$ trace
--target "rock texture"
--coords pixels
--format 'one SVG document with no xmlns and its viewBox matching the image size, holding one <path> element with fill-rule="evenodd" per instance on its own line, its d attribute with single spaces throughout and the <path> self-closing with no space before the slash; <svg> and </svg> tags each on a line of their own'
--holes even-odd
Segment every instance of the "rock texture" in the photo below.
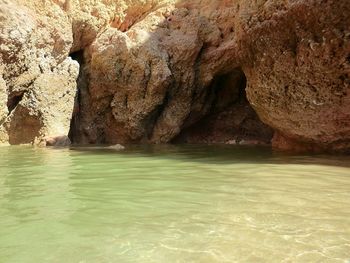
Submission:
<svg viewBox="0 0 350 263">
<path fill-rule="evenodd" d="M 234 17 L 237 12 L 237 4 L 233 1 L 193 1 L 162 6 L 147 13 L 141 21 L 136 23 L 127 30 L 111 27 L 102 32 L 84 53 L 84 66 L 82 76 L 83 82 L 87 84 L 81 90 L 80 112 L 77 117 L 76 138 L 79 143 L 132 143 L 137 142 L 166 143 L 177 139 L 181 131 L 195 125 L 213 111 L 224 111 L 238 100 L 237 95 L 240 90 L 239 79 L 234 79 L 227 91 L 230 98 L 223 98 L 227 95 L 219 90 L 224 88 L 213 84 L 216 77 L 240 71 L 239 62 L 232 47 L 235 43 L 234 32 Z M 196 142 L 222 142 L 235 140 L 241 123 L 246 119 L 246 112 L 233 108 L 227 118 L 226 123 L 234 123 L 235 128 L 223 138 L 215 138 L 215 135 L 202 139 L 205 135 L 199 136 Z M 248 114 L 264 132 L 250 135 L 269 142 L 272 132 L 260 122 L 247 103 Z M 216 125 L 215 119 L 220 117 L 215 115 L 211 124 Z M 217 109 L 216 104 L 224 104 L 221 108 Z"/>
<path fill-rule="evenodd" d="M 46 0 L 40 1 L 0 0 L 0 100 L 0 139 L 11 144 L 31 143 L 48 138 L 47 145 L 68 134 L 71 118 L 70 137 L 77 143 L 165 143 L 169 142 L 222 143 L 242 142 L 269 143 L 275 130 L 273 143 L 276 148 L 307 150 L 346 150 L 350 148 L 350 6 L 347 0 L 330 1 L 314 0 L 263 0 L 259 1 L 241 0 L 119 0 L 98 1 L 94 0 Z M 78 76 L 79 70 L 78 90 L 75 81 Z"/>
<path fill-rule="evenodd" d="M 12 144 L 34 143 L 43 137 L 68 134 L 76 90 L 76 81 L 79 65 L 67 56 L 73 41 L 71 35 L 65 33 L 70 27 L 68 21 L 59 20 L 55 23 L 55 16 L 43 16 L 23 6 L 10 1 L 1 1 L 0 8 L 0 64 L 2 79 L 0 83 L 0 93 L 2 99 L 0 125 L 0 141 Z"/>
<path fill-rule="evenodd" d="M 349 1 L 291 1 L 287 4 L 282 1 L 266 3 L 255 11 L 248 19 L 240 22 L 241 29 L 240 44 L 242 51 L 250 54 L 248 59 L 244 61 L 244 70 L 248 79 L 248 86 L 247 91 L 249 100 L 263 121 L 271 126 L 277 131 L 273 141 L 275 147 L 287 149 L 301 149 L 321 151 L 328 150 L 344 150 L 350 148 L 350 8 Z M 247 9 L 252 9 L 248 4 Z"/>
<path fill-rule="evenodd" d="M 212 107 L 207 115 L 202 119 L 193 125 L 182 130 L 180 134 L 173 141 L 177 143 L 207 143 L 246 144 L 256 145 L 265 144 L 270 144 L 272 133 L 271 129 L 267 127 L 260 121 L 257 115 L 247 100 L 245 91 L 246 85 L 246 79 L 242 70 L 237 70 L 215 78 L 209 88 L 213 93 Z"/>
</svg>

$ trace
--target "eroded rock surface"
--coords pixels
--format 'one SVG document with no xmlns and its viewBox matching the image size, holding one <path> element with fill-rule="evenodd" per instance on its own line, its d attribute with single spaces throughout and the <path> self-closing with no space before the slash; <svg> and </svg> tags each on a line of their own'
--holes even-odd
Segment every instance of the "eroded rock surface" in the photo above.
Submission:
<svg viewBox="0 0 350 263">
<path fill-rule="evenodd" d="M 338 1 L 289 1 L 286 5 L 284 1 L 269 1 L 253 13 L 249 19 L 241 21 L 240 46 L 243 52 L 250 54 L 248 59 L 244 60 L 244 68 L 248 81 L 247 91 L 249 100 L 263 121 L 278 131 L 273 141 L 276 147 L 290 149 L 304 147 L 308 150 L 350 149 L 350 11 L 349 0 Z M 246 8 L 251 10 L 251 5 Z"/>
<path fill-rule="evenodd" d="M 79 65 L 68 57 L 69 51 L 73 41 L 71 34 L 67 34 L 66 31 L 70 32 L 70 25 L 68 20 L 60 19 L 56 21 L 54 16 L 43 16 L 26 7 L 11 1 L 2 1 L 0 5 L 0 66 L 2 70 L 2 77 L 6 87 L 1 89 L 3 107 L 2 111 L 0 141 L 14 144 L 33 143 L 41 137 L 51 135 L 63 135 L 68 134 L 76 90 L 76 81 Z M 3 108 L 5 103 L 7 110 Z"/>
<path fill-rule="evenodd" d="M 77 143 L 165 143 L 179 140 L 184 142 L 229 143 L 236 141 L 269 142 L 275 130 L 274 147 L 314 150 L 345 150 L 350 148 L 350 71 L 350 7 L 347 0 L 329 1 L 314 0 L 308 1 L 263 0 L 259 1 L 235 0 L 191 0 L 187 1 L 163 0 L 87 1 L 71 0 L 46 0 L 42 1 L 0 0 L 0 98 L 6 98 L 6 103 L 0 104 L 0 138 L 13 144 L 34 142 L 46 137 L 67 136 L 72 116 L 70 137 Z M 77 91 L 75 81 L 78 76 L 78 64 L 69 58 L 69 54 L 81 64 Z M 232 78 L 238 71 L 240 78 Z"/>
<path fill-rule="evenodd" d="M 7 99 L 7 98 L 6 84 L 2 77 L 2 73 L 0 70 L 0 123 L 4 123 L 3 122 L 6 118 L 8 111 L 6 103 Z"/>
<path fill-rule="evenodd" d="M 238 127 L 244 121 L 240 121 L 242 110 L 234 108 L 229 110 L 230 103 L 216 110 L 216 103 L 223 104 L 225 101 L 234 102 L 235 98 L 224 98 L 225 94 L 218 94 L 213 84 L 215 77 L 235 70 L 239 64 L 234 46 L 234 15 L 237 11 L 237 4 L 233 1 L 192 1 L 162 6 L 149 13 L 139 22 L 126 31 L 110 28 L 99 35 L 93 43 L 85 52 L 85 65 L 83 75 L 86 84 L 81 91 L 82 97 L 76 140 L 81 143 L 127 143 L 140 142 L 165 143 L 173 141 L 183 130 L 195 125 L 214 110 L 218 113 L 228 111 L 226 123 L 236 123 L 227 127 L 237 126 L 224 139 L 213 136 L 200 140 L 205 134 L 197 138 L 197 142 L 223 142 L 236 139 Z M 254 115 L 253 110 L 247 105 L 246 109 L 263 132 L 257 132 L 255 138 L 270 141 L 272 132 Z M 213 129 L 221 129 L 215 119 L 222 117 L 217 115 L 212 118 Z M 232 93 L 238 93 L 239 89 L 234 82 Z"/>
</svg>

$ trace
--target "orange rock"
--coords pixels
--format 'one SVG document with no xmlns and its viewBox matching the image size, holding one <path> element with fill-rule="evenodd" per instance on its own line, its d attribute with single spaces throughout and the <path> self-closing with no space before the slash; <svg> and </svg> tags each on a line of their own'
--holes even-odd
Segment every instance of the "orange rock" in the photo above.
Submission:
<svg viewBox="0 0 350 263">
<path fill-rule="evenodd" d="M 270 142 L 273 128 L 278 133 L 273 141 L 274 147 L 326 151 L 331 150 L 342 151 L 350 149 L 350 33 L 349 25 L 350 7 L 348 0 L 327 1 L 307 0 L 302 1 L 200 0 L 133 0 L 129 1 L 23 0 L 7 0 L 0 3 L 0 46 L 0 97 L 7 98 L 7 102 L 0 106 L 0 140 L 14 144 L 29 143 L 53 134 L 68 134 L 74 103 L 78 65 L 69 58 L 69 53 L 79 52 L 81 65 L 77 103 L 71 135 L 76 143 L 165 143 L 181 139 L 188 142 L 225 142 L 235 138 L 253 142 Z M 246 100 L 243 86 L 239 83 L 240 79 L 246 79 Z"/>
</svg>

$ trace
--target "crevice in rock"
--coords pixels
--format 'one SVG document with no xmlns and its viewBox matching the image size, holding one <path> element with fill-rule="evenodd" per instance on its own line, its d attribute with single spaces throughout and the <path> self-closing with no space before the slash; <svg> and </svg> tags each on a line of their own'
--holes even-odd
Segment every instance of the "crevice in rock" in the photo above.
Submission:
<svg viewBox="0 0 350 263">
<path fill-rule="evenodd" d="M 211 103 L 208 112 L 204 113 L 204 117 L 193 123 L 188 127 L 185 126 L 180 134 L 172 141 L 175 143 L 217 143 L 240 144 L 270 144 L 273 134 L 272 129 L 263 124 L 249 103 L 246 97 L 246 78 L 244 73 L 240 67 L 229 72 L 216 76 L 208 88 L 208 94 L 204 103 Z"/>
<path fill-rule="evenodd" d="M 147 140 L 150 141 L 152 140 L 152 136 L 158 120 L 161 116 L 162 114 L 165 110 L 170 100 L 170 96 L 169 92 L 166 92 L 162 104 L 158 105 L 149 116 L 150 117 L 145 120 L 146 134 Z M 173 84 L 170 85 L 170 86 L 171 87 Z"/>
<path fill-rule="evenodd" d="M 80 114 L 82 95 L 81 96 L 82 90 L 86 85 L 86 81 L 83 73 L 85 61 L 84 58 L 84 50 L 80 50 L 70 54 L 70 57 L 74 60 L 78 62 L 80 66 L 79 69 L 79 75 L 77 79 L 77 86 L 73 112 L 71 119 L 70 128 L 68 136 L 70 140 L 72 143 L 76 143 L 76 139 L 79 132 Z"/>
<path fill-rule="evenodd" d="M 25 93 L 24 91 L 17 91 L 9 94 L 7 102 L 8 114 L 9 116 L 14 109 L 15 109 L 22 99 Z"/>
<path fill-rule="evenodd" d="M 133 8 L 129 8 L 127 15 L 124 21 L 120 21 L 118 17 L 114 17 L 114 18 L 110 23 L 110 27 L 115 28 L 123 32 L 127 32 L 129 30 L 135 25 L 147 17 L 150 13 L 154 12 L 159 9 L 166 6 L 166 4 L 159 4 L 153 3 L 148 7 L 143 7 L 145 8 L 139 15 L 140 9 L 141 11 L 140 6 L 137 6 Z"/>
<path fill-rule="evenodd" d="M 81 65 L 84 63 L 84 50 L 81 50 L 74 52 L 69 55 L 72 59 L 76 61 Z"/>
</svg>

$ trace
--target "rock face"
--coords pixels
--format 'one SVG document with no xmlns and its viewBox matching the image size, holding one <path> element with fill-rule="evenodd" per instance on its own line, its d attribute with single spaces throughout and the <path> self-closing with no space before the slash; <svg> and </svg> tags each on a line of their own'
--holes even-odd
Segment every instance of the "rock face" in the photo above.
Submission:
<svg viewBox="0 0 350 263">
<path fill-rule="evenodd" d="M 12 144 L 34 143 L 42 137 L 47 136 L 63 135 L 68 134 L 76 90 L 76 81 L 79 65 L 68 57 L 69 51 L 72 44 L 72 36 L 65 33 L 65 29 L 69 31 L 70 23 L 59 20 L 56 28 L 54 24 L 54 16 L 50 17 L 42 16 L 27 8 L 10 1 L 1 1 L 0 8 L 0 74 L 0 95 L 2 99 L 2 104 L 0 108 L 0 141 Z"/>
<path fill-rule="evenodd" d="M 267 0 L 258 1 L 240 0 L 190 0 L 186 1 L 164 0 L 127 0 L 123 1 L 63 0 L 26 1 L 22 0 L 0 0 L 0 139 L 11 144 L 32 143 L 47 138 L 60 138 L 69 134 L 75 143 L 156 143 L 179 142 L 202 143 L 228 143 L 244 141 L 269 143 L 275 130 L 273 143 L 277 148 L 316 150 L 346 150 L 350 148 L 350 7 L 347 0 L 329 1 L 313 0 L 303 1 Z M 81 64 L 77 90 L 78 64 L 70 56 Z"/>
<path fill-rule="evenodd" d="M 271 130 L 260 122 L 247 102 L 245 106 L 246 110 L 233 107 L 236 102 L 240 102 L 240 78 L 233 78 L 227 88 L 214 83 L 218 77 L 234 75 L 238 71 L 245 78 L 239 67 L 239 62 L 232 46 L 235 42 L 234 23 L 233 17 L 237 12 L 237 7 L 234 1 L 198 1 L 188 2 L 161 6 L 146 14 L 142 20 L 126 31 L 111 27 L 100 34 L 89 48 L 85 50 L 82 78 L 85 85 L 81 90 L 80 113 L 77 117 L 76 141 L 82 143 L 165 143 L 189 136 L 179 135 L 182 131 L 196 124 L 215 110 L 211 124 L 218 127 L 210 127 L 216 130 L 226 123 L 232 123 L 225 129 L 235 128 L 225 134 L 225 138 L 218 138 L 219 134 L 197 136 L 196 142 L 223 142 L 233 140 L 242 135 L 236 132 L 247 117 L 254 122 L 254 126 L 262 128 L 262 132 L 252 132 L 250 136 L 260 139 L 270 141 L 272 134 Z M 217 123 L 216 118 L 229 118 L 223 123 Z M 230 113 L 221 115 L 225 111 Z M 227 28 L 225 24 L 232 26 Z"/>
<path fill-rule="evenodd" d="M 246 79 L 242 70 L 237 70 L 215 78 L 209 88 L 213 93 L 212 105 L 208 115 L 193 125 L 182 130 L 180 134 L 175 138 L 174 142 L 178 143 L 215 143 L 238 144 L 269 144 L 271 140 L 272 132 L 270 128 L 266 127 L 259 119 L 257 115 L 247 100 L 245 92 L 246 84 Z"/>
<path fill-rule="evenodd" d="M 240 44 L 243 52 L 249 52 L 249 58 L 245 60 L 243 68 L 248 80 L 248 98 L 262 120 L 277 131 L 273 141 L 275 147 L 290 149 L 323 150 L 338 150 L 350 148 L 350 21 L 350 8 L 349 1 L 291 1 L 287 5 L 279 3 L 265 5 L 257 11 L 247 20 L 243 20 L 240 24 L 242 28 Z"/>
</svg>

